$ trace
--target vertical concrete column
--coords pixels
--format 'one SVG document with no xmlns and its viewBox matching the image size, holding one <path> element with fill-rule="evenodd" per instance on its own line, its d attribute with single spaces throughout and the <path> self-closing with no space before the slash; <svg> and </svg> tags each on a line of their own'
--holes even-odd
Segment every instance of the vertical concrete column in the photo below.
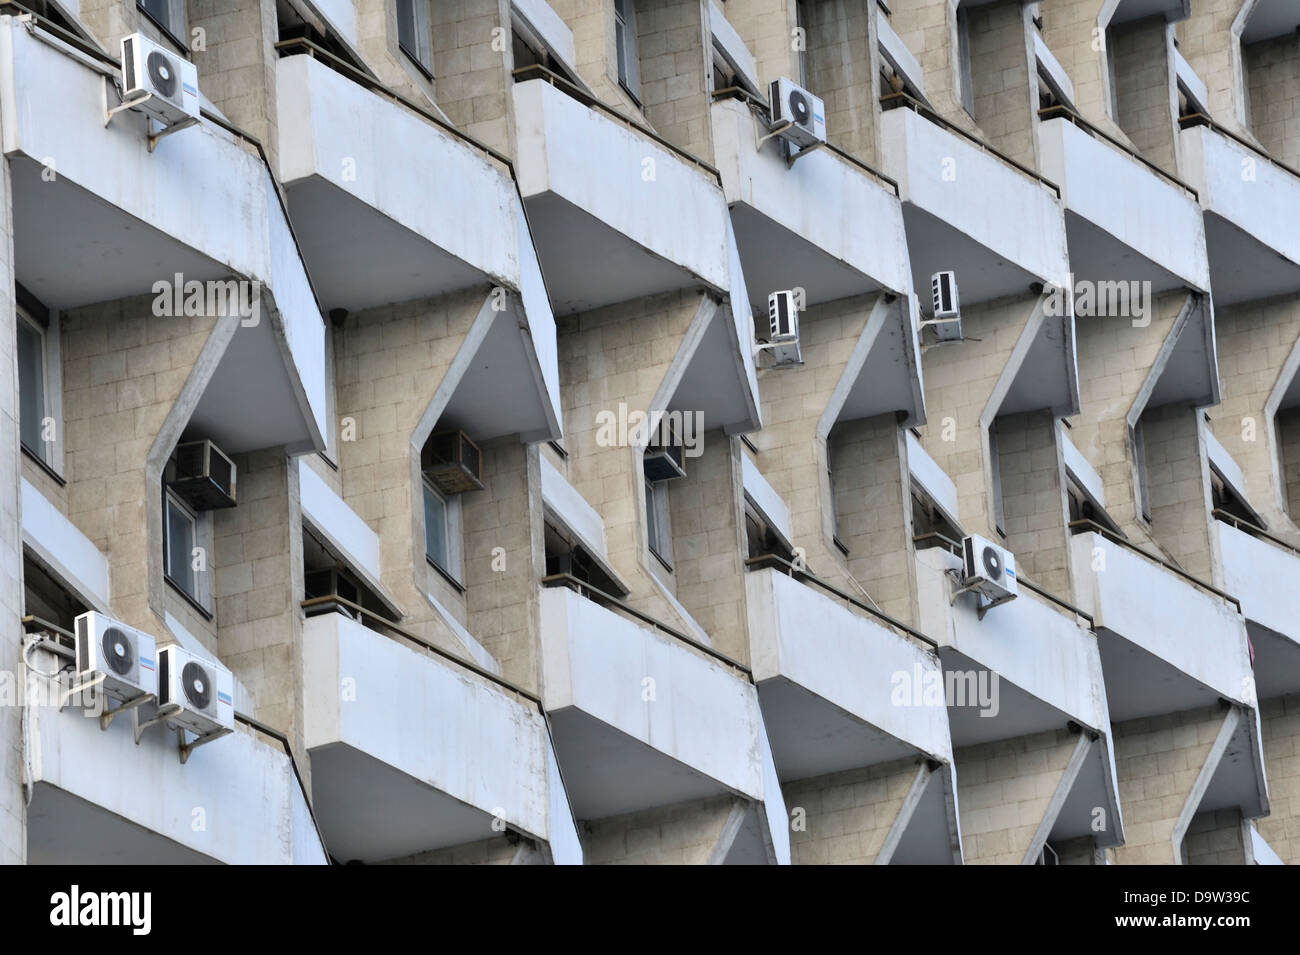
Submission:
<svg viewBox="0 0 1300 955">
<path fill-rule="evenodd" d="M 1049 411 L 1040 411 L 1001 416 L 994 421 L 1006 545 L 1016 556 L 1018 570 L 1052 593 L 1065 594 L 1070 591 L 1068 509 L 1056 419 Z"/>
<path fill-rule="evenodd" d="M 19 387 L 17 370 L 12 203 L 8 162 L 0 162 L 0 361 L 0 671 L 10 675 L 11 685 L 23 682 L 24 667 L 21 656 L 23 596 L 20 471 Z M 0 864 L 20 864 L 26 861 L 26 816 L 24 790 L 24 745 L 21 733 L 21 706 L 0 706 Z"/>
</svg>

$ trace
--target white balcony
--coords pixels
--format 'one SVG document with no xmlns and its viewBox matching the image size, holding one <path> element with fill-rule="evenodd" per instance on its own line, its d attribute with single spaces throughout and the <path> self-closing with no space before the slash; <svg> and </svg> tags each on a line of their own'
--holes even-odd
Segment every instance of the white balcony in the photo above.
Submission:
<svg viewBox="0 0 1300 955">
<path fill-rule="evenodd" d="M 907 234 L 914 288 L 928 289 L 932 272 L 955 270 L 963 304 L 974 304 L 1011 294 L 1025 293 L 1032 282 L 1064 284 L 1069 271 L 1065 225 L 1059 200 L 1051 186 L 975 142 L 931 121 L 910 108 L 900 107 L 886 111 L 881 118 L 881 154 L 885 172 L 898 182 Z"/>
<path fill-rule="evenodd" d="M 704 286 L 722 294 L 730 291 L 726 203 L 714 171 L 686 157 L 646 132 L 568 95 L 545 79 L 528 79 L 513 86 L 517 148 L 516 171 L 552 304 L 557 314 L 566 314 L 683 288 Z"/>
<path fill-rule="evenodd" d="M 1292 293 L 1300 289 L 1300 210 L 1300 177 L 1207 124 L 1182 129 L 1179 137 L 1188 181 L 1197 190 L 1203 214 L 1215 303 L 1228 304 Z"/>
<path fill-rule="evenodd" d="M 111 84 L 118 71 L 108 63 L 77 54 L 37 28 L 30 31 L 13 17 L 0 17 L 0 121 L 12 181 L 15 278 L 50 307 L 66 309 L 135 296 L 155 296 L 157 282 L 240 279 L 258 284 L 263 295 L 259 325 L 241 329 L 213 383 L 212 416 L 226 421 L 225 451 L 232 452 L 283 444 L 296 449 L 322 447 L 325 430 L 324 325 L 269 171 L 252 145 L 208 119 L 162 140 L 150 153 L 145 116 L 135 112 L 120 113 L 105 127 L 105 101 L 116 102 Z M 237 388 L 230 379 L 262 381 L 264 389 Z"/>
<path fill-rule="evenodd" d="M 1205 249 L 1205 232 L 1196 196 L 1149 166 L 1064 117 L 1042 120 L 1037 127 L 1044 175 L 1059 185 L 1065 208 L 1071 268 L 1076 278 L 1092 281 L 1150 281 L 1155 293 L 1183 285 L 1202 291 L 1210 289 L 1209 266 Z"/>
<path fill-rule="evenodd" d="M 939 659 L 921 644 L 810 584 L 805 584 L 775 568 L 761 568 L 746 574 L 746 598 L 753 672 L 779 775 L 784 780 L 801 779 L 918 755 L 950 763 L 951 745 L 946 707 L 940 705 L 899 705 L 894 698 L 898 681 L 941 675 Z"/>
<path fill-rule="evenodd" d="M 749 106 L 740 99 L 723 99 L 711 105 L 715 154 L 746 274 L 753 277 L 750 290 L 753 305 L 765 309 L 768 290 L 802 287 L 810 305 L 884 289 L 904 295 L 911 291 L 911 274 L 901 205 L 892 185 L 829 148 L 812 151 L 788 168 L 778 139 L 759 146 L 760 129 Z M 869 230 L 870 241 L 864 241 L 864 230 Z"/>
<path fill-rule="evenodd" d="M 304 741 L 310 754 L 313 802 L 329 850 L 336 859 L 376 862 L 500 837 L 503 825 L 547 845 L 555 862 L 581 861 L 581 852 L 550 745 L 545 721 L 535 704 L 451 663 L 412 648 L 332 612 L 308 618 L 303 632 Z"/>
<path fill-rule="evenodd" d="M 290 757 L 279 744 L 266 742 L 237 722 L 237 731 L 193 750 L 186 764 L 181 764 L 175 734 L 160 727 L 148 728 L 136 746 L 129 714 L 115 719 L 106 731 L 74 705 L 62 710 L 28 700 L 29 758 L 35 786 L 28 812 L 28 859 L 35 864 L 324 864 L 327 859 Z M 38 650 L 33 659 L 42 670 L 57 669 L 58 657 Z"/>
<path fill-rule="evenodd" d="M 1240 600 L 1254 654 L 1254 669 L 1257 695 L 1263 699 L 1300 692 L 1300 586 L 1300 553 L 1223 522 L 1215 522 L 1225 589 Z"/>
<path fill-rule="evenodd" d="M 1090 530 L 1074 536 L 1071 542 L 1074 591 L 1081 607 L 1092 615 L 1098 634 L 1111 716 L 1116 722 L 1210 705 L 1221 697 L 1248 706 L 1253 706 L 1253 676 L 1247 647 L 1245 621 L 1234 604 L 1153 560 Z"/>
<path fill-rule="evenodd" d="M 1092 806 L 1108 806 L 1107 818 L 1120 820 L 1110 722 L 1098 640 L 1089 630 L 1085 618 L 1033 591 L 1022 581 L 1017 598 L 988 610 L 981 620 L 975 594 L 967 593 L 952 600 L 963 563 L 956 555 L 936 546 L 916 552 L 920 628 L 938 642 L 945 672 L 956 675 L 948 709 L 953 745 L 961 747 L 1062 729 L 1072 722 L 1094 734 L 1096 740 L 1051 833 L 1053 840 L 1089 835 L 1102 847 L 1122 842 L 1122 822 L 1101 833 L 1092 831 Z M 973 676 L 975 684 L 960 682 Z"/>
<path fill-rule="evenodd" d="M 508 172 L 482 151 L 401 105 L 366 88 L 307 54 L 279 58 L 276 65 L 277 100 L 281 127 L 280 177 L 288 193 L 291 212 L 324 307 L 355 310 L 449 292 L 479 284 L 498 284 L 519 290 L 520 268 L 513 209 L 516 196 Z"/>
<path fill-rule="evenodd" d="M 755 689 L 741 672 L 651 625 L 608 609 L 567 588 L 549 587 L 540 592 L 544 705 L 551 719 L 557 751 L 576 818 L 590 820 L 727 793 L 758 800 L 764 797 L 760 710 Z"/>
</svg>

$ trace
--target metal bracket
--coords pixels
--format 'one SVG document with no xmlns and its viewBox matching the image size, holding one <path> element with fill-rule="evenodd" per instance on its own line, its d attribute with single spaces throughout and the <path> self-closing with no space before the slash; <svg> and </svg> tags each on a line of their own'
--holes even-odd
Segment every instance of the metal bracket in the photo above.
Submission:
<svg viewBox="0 0 1300 955">
<path fill-rule="evenodd" d="M 1009 602 L 1017 598 L 1018 594 L 1007 594 L 996 599 L 990 600 L 986 603 L 979 602 L 982 594 L 979 590 L 978 584 L 979 578 L 958 578 L 954 570 L 949 573 L 960 585 L 950 598 L 950 606 L 954 606 L 958 597 L 967 592 L 976 592 L 978 620 L 982 621 L 986 613 L 993 608 Z"/>
<path fill-rule="evenodd" d="M 139 712 L 138 708 L 133 708 L 135 741 L 138 746 L 144 731 L 148 728 L 162 722 L 181 710 L 180 705 L 173 703 L 158 709 L 154 717 L 142 723 L 139 718 Z"/>
<path fill-rule="evenodd" d="M 190 117 L 185 120 L 163 127 L 158 133 L 150 133 L 148 137 L 148 150 L 151 154 L 158 143 L 165 137 L 194 125 L 199 121 L 195 117 Z"/>
<path fill-rule="evenodd" d="M 88 683 L 79 684 L 73 685 L 60 696 L 58 711 L 61 712 L 73 696 L 98 686 L 105 680 L 106 674 L 101 673 Z M 83 673 L 77 673 L 74 679 L 81 677 Z"/>
<path fill-rule="evenodd" d="M 786 162 L 787 168 L 793 168 L 796 161 L 806 155 L 815 151 L 826 144 L 819 141 L 809 146 L 799 148 L 797 152 L 791 153 L 788 148 Z"/>
<path fill-rule="evenodd" d="M 770 130 L 766 135 L 760 137 L 757 142 L 756 147 L 760 151 L 762 146 L 769 140 L 779 136 L 780 134 L 793 127 L 795 123 L 787 122 L 780 126 Z"/>
<path fill-rule="evenodd" d="M 117 87 L 115 79 L 105 75 L 102 89 L 103 93 L 102 99 L 105 111 L 104 127 L 108 127 L 115 115 L 119 113 L 133 108 L 149 100 L 153 96 L 152 92 L 147 92 L 142 96 L 130 100 L 120 99 L 118 106 L 109 107 L 108 90 L 111 84 L 115 91 Z"/>
<path fill-rule="evenodd" d="M 200 736 L 188 743 L 185 742 L 185 734 L 183 729 L 178 727 L 176 731 L 178 738 L 180 761 L 182 765 L 186 763 L 192 751 L 200 746 L 234 732 L 229 728 L 223 728 Z"/>
<path fill-rule="evenodd" d="M 116 716 L 128 710 L 132 710 L 144 703 L 154 699 L 154 694 L 144 693 L 126 702 L 112 710 L 101 713 L 99 719 L 101 730 L 107 730 Z"/>
</svg>

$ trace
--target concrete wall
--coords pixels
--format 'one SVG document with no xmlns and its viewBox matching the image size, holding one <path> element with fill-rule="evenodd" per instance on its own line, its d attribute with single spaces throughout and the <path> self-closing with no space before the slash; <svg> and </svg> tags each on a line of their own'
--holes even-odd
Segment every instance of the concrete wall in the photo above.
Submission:
<svg viewBox="0 0 1300 955">
<path fill-rule="evenodd" d="M 1294 168 L 1300 164 L 1300 75 L 1297 71 L 1297 60 L 1300 38 L 1293 34 L 1244 46 L 1244 61 L 1248 84 L 1248 113 L 1251 130 L 1268 153 Z"/>
<path fill-rule="evenodd" d="M 851 864 L 874 865 L 917 774 L 916 761 L 905 759 L 786 784 L 785 791 L 787 808 L 795 820 L 802 816 L 802 825 L 792 825 L 791 838 L 792 863 L 800 865 Z"/>
</svg>

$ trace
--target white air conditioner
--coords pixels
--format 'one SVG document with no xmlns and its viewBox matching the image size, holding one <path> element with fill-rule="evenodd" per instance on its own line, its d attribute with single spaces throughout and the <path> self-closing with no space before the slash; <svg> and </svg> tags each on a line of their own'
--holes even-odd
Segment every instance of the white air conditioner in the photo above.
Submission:
<svg viewBox="0 0 1300 955">
<path fill-rule="evenodd" d="M 965 586 L 975 590 L 991 600 L 998 600 L 1017 595 L 1018 591 L 1014 557 L 1009 551 L 979 536 L 971 535 L 963 539 Z"/>
<path fill-rule="evenodd" d="M 193 63 L 167 49 L 140 33 L 125 36 L 121 41 L 121 59 L 123 82 L 123 100 L 166 126 L 197 118 L 200 114 L 196 67 Z"/>
<path fill-rule="evenodd" d="M 777 365 L 799 364 L 802 360 L 799 339 L 799 321 L 798 298 L 794 290 L 782 290 L 769 294 L 768 307 L 770 335 L 768 344 L 764 347 L 772 352 Z"/>
<path fill-rule="evenodd" d="M 921 325 L 930 331 L 936 344 L 963 341 L 958 291 L 954 271 L 941 271 L 933 274 L 931 278 L 931 318 L 922 321 Z"/>
<path fill-rule="evenodd" d="M 92 611 L 78 615 L 75 621 L 75 656 L 77 670 L 82 682 L 103 674 L 102 689 L 105 695 L 120 701 L 130 701 L 144 695 L 156 695 L 158 691 L 158 677 L 156 666 L 155 639 L 150 635 L 121 623 L 103 614 Z"/>
<path fill-rule="evenodd" d="M 803 149 L 826 141 L 825 107 L 823 101 L 787 78 L 781 78 L 771 82 L 769 89 L 769 101 L 771 105 L 771 127 L 774 131 L 784 126 L 779 135 Z"/>
<path fill-rule="evenodd" d="M 224 729 L 232 730 L 234 723 L 233 679 L 229 670 L 219 664 L 196 655 L 177 644 L 162 648 L 158 653 L 158 703 L 160 708 L 175 706 L 180 708 L 166 717 L 170 724 L 187 729 L 200 736 Z"/>
</svg>

